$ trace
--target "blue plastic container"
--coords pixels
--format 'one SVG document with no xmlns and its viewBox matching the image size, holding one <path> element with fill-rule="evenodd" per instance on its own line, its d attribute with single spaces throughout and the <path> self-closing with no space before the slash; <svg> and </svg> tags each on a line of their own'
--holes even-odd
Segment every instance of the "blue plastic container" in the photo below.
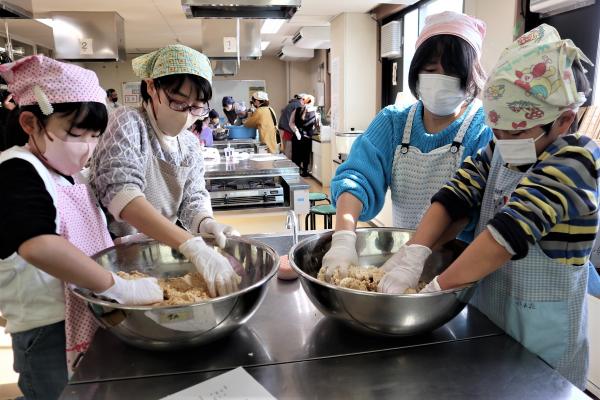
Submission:
<svg viewBox="0 0 600 400">
<path fill-rule="evenodd" d="M 242 126 L 229 126 L 228 139 L 255 139 L 257 136 L 257 130 L 254 128 L 249 128 Z"/>
</svg>

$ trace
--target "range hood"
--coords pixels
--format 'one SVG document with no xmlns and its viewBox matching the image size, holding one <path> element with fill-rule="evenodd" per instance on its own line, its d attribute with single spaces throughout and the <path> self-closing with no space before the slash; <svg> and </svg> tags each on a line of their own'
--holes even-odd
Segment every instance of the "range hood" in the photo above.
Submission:
<svg viewBox="0 0 600 400">
<path fill-rule="evenodd" d="M 188 19 L 189 18 L 234 18 L 267 19 L 291 19 L 301 5 L 301 0 L 227 0 L 220 4 L 218 0 L 181 0 L 182 7 Z"/>
<path fill-rule="evenodd" d="M 237 60 L 214 60 L 211 62 L 213 70 L 213 74 L 216 76 L 235 76 L 238 71 L 238 65 Z"/>
<path fill-rule="evenodd" d="M 52 12 L 55 59 L 84 62 L 101 61 L 124 61 L 126 56 L 125 45 L 124 22 L 122 17 L 116 12 Z"/>
<path fill-rule="evenodd" d="M 218 20 L 209 19 L 202 21 L 202 51 L 212 60 L 238 60 L 238 49 L 239 51 L 239 60 L 253 60 L 258 59 L 262 56 L 260 32 L 261 20 L 232 19 Z M 225 45 L 226 38 L 233 38 L 233 41 L 228 41 L 229 45 Z"/>
<path fill-rule="evenodd" d="M 8 1 L 4 0 L 0 0 L 0 19 L 32 19 L 32 0 L 12 0 Z"/>
</svg>

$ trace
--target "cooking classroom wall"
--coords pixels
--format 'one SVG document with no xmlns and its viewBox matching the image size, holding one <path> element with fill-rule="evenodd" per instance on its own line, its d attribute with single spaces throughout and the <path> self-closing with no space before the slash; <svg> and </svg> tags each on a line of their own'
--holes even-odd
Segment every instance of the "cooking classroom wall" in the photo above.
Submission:
<svg viewBox="0 0 600 400">
<path fill-rule="evenodd" d="M 232 77 L 214 77 L 214 80 L 265 80 L 272 107 L 278 112 L 286 105 L 291 95 L 287 92 L 292 89 L 290 93 L 307 92 L 313 93 L 316 81 L 312 82 L 313 76 L 312 68 L 318 68 L 316 61 L 298 62 L 283 62 L 274 57 L 265 57 L 259 60 L 242 61 L 238 74 Z M 126 62 L 95 62 L 81 63 L 82 66 L 96 72 L 102 87 L 116 89 L 122 99 L 121 91 L 123 82 L 140 80 L 134 75 L 131 65 L 131 59 L 140 54 L 129 54 Z M 213 108 L 219 109 L 221 99 L 213 99 L 211 103 Z M 287 64 L 290 64 L 290 85 L 288 86 L 286 75 Z M 313 66 L 316 62 L 317 67 Z M 250 99 L 242 99 L 247 101 Z"/>
<path fill-rule="evenodd" d="M 519 8 L 520 0 L 464 0 L 464 12 L 469 15 L 473 16 L 482 20 L 486 23 L 486 36 L 484 40 L 482 56 L 482 64 L 486 72 L 490 72 L 493 69 L 503 50 L 511 44 L 515 36 L 515 26 L 519 12 Z"/>
</svg>

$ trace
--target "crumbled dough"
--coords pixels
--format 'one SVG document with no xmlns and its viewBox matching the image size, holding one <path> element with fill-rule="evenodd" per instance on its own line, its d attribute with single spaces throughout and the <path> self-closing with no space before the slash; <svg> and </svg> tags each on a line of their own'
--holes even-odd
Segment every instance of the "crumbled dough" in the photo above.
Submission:
<svg viewBox="0 0 600 400">
<path fill-rule="evenodd" d="M 164 301 L 152 304 L 154 306 L 181 305 L 191 304 L 201 302 L 210 298 L 207 285 L 200 273 L 196 272 L 192 272 L 183 276 L 174 278 L 164 278 L 158 279 L 158 283 L 163 291 Z M 150 276 L 134 270 L 130 273 L 120 271 L 116 274 L 124 279 L 138 279 Z"/>
<path fill-rule="evenodd" d="M 386 272 L 375 266 L 350 266 L 348 269 L 348 276 L 342 279 L 339 274 L 339 269 L 335 270 L 331 280 L 332 281 L 326 280 L 325 269 L 321 268 L 318 273 L 317 279 L 324 282 L 327 282 L 340 287 L 365 291 L 376 292 L 378 284 L 385 274 Z M 416 294 L 426 286 L 426 282 L 420 281 L 417 286 L 417 288 L 408 288 L 403 294 Z"/>
</svg>

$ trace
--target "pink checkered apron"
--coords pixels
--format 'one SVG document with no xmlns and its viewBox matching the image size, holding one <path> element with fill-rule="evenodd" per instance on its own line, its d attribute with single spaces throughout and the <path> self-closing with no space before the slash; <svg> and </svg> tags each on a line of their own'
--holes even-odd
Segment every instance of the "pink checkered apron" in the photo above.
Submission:
<svg viewBox="0 0 600 400">
<path fill-rule="evenodd" d="M 107 229 L 105 221 L 89 188 L 86 184 L 77 183 L 73 185 L 65 186 L 57 183 L 56 187 L 59 218 L 60 222 L 59 234 L 65 238 L 88 256 L 91 256 L 109 247 L 114 245 Z M 74 364 L 79 356 L 86 351 L 98 326 L 90 312 L 83 301 L 73 295 L 65 288 L 65 316 L 66 338 L 66 353 L 67 365 L 70 375 L 73 370 Z"/>
</svg>

